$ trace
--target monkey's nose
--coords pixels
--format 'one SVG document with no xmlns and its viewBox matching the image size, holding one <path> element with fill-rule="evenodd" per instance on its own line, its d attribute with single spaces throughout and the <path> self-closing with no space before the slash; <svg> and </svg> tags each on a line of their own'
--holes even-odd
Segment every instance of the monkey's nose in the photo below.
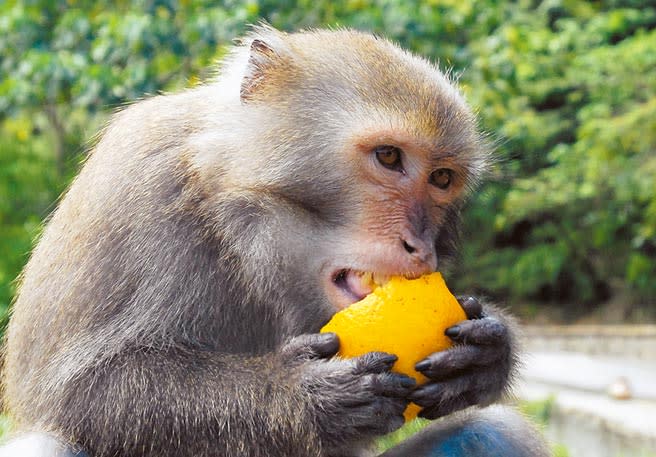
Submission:
<svg viewBox="0 0 656 457">
<path fill-rule="evenodd" d="M 437 260 L 433 245 L 434 244 L 426 240 L 423 240 L 417 237 L 407 235 L 400 238 L 403 248 L 407 254 L 409 254 L 414 262 L 424 264 L 429 271 L 434 271 L 437 266 Z"/>
</svg>

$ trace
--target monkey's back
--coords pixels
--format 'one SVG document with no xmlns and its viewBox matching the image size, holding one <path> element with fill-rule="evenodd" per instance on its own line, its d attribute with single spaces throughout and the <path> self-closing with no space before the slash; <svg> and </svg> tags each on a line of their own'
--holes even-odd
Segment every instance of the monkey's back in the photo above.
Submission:
<svg viewBox="0 0 656 457">
<path fill-rule="evenodd" d="M 202 229 L 191 222 L 194 216 L 187 211 L 183 190 L 190 175 L 184 165 L 185 139 L 194 125 L 199 125 L 203 101 L 196 93 L 190 91 L 176 96 L 160 96 L 137 103 L 115 115 L 77 177 L 50 218 L 20 278 L 20 286 L 6 334 L 4 381 L 6 407 L 19 422 L 38 423 L 49 410 L 63 407 L 69 381 L 86 374 L 96 363 L 102 363 L 130 342 L 147 341 L 147 332 L 164 332 L 175 316 L 162 310 L 163 305 L 175 303 L 185 294 L 196 299 L 212 299 L 210 290 L 200 282 L 217 273 L 216 266 L 198 249 L 181 245 L 197 235 L 194 231 Z M 171 289 L 181 279 L 187 279 L 198 291 Z M 194 255 L 195 259 L 188 267 L 193 271 L 185 273 L 182 263 Z M 191 276 L 204 268 L 206 273 L 195 279 Z M 180 224 L 182 217 L 191 223 Z"/>
</svg>

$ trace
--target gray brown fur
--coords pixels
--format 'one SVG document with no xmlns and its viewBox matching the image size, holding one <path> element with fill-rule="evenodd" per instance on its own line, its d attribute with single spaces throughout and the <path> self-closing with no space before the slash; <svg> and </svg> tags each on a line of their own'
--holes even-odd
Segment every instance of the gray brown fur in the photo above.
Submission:
<svg viewBox="0 0 656 457">
<path fill-rule="evenodd" d="M 51 218 L 24 272 L 7 334 L 4 386 L 7 409 L 22 430 L 43 430 L 82 446 L 92 457 L 127 456 L 325 456 L 358 451 L 376 436 L 399 426 L 409 391 L 402 379 L 389 373 L 389 361 L 381 354 L 349 361 L 333 359 L 335 340 L 303 335 L 316 333 L 335 311 L 321 291 L 317 273 L 358 220 L 359 210 L 369 204 L 352 187 L 357 180 L 339 149 L 354 130 L 382 125 L 434 140 L 434 149 L 459 163 L 468 187 L 479 178 L 488 158 L 471 113 L 448 79 L 430 64 L 370 35 L 347 31 L 284 34 L 259 26 L 234 50 L 215 82 L 173 95 L 161 95 L 136 103 L 115 115 Z M 439 212 L 432 232 L 439 263 L 453 253 L 460 197 Z M 507 372 L 498 376 L 486 402 L 496 399 L 506 387 Z"/>
</svg>

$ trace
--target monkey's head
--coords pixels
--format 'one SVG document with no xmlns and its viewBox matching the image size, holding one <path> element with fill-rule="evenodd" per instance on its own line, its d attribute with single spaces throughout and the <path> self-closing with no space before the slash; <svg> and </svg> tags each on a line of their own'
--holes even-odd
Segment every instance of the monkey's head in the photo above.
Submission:
<svg viewBox="0 0 656 457">
<path fill-rule="evenodd" d="M 475 117 L 452 82 L 432 64 L 401 49 L 386 40 L 364 33 L 341 30 L 285 34 L 267 27 L 257 27 L 234 53 L 220 78 L 230 89 L 222 96 L 235 112 L 230 126 L 234 138 L 222 134 L 222 143 L 232 152 L 214 165 L 221 182 L 217 187 L 264 195 L 284 206 L 295 208 L 289 218 L 275 216 L 273 223 L 289 233 L 286 242 L 276 246 L 280 259 L 288 258 L 289 269 L 302 265 L 294 274 L 311 283 L 318 281 L 333 309 L 340 309 L 362 298 L 371 291 L 371 278 L 378 283 L 391 274 L 415 277 L 438 269 L 453 253 L 458 211 L 464 196 L 484 170 L 489 154 L 477 129 Z"/>
</svg>

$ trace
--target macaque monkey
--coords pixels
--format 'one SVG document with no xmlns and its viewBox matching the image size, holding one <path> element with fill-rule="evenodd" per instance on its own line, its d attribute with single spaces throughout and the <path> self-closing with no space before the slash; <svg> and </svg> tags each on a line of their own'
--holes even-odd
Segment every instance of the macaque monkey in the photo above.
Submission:
<svg viewBox="0 0 656 457">
<path fill-rule="evenodd" d="M 522 435 L 533 431 L 512 413 L 475 410 L 498 400 L 507 391 L 517 357 L 511 320 L 473 298 L 461 300 L 470 319 L 446 331 L 458 345 L 419 362 L 417 366 L 431 381 L 418 387 L 412 378 L 389 371 L 396 355 L 375 352 L 349 360 L 334 357 L 340 345 L 337 335 L 317 333 L 334 313 L 370 293 L 366 272 L 382 283 L 389 275 L 419 276 L 442 267 L 454 253 L 460 204 L 485 169 L 490 157 L 473 115 L 453 83 L 430 63 L 372 35 L 348 30 L 284 33 L 259 25 L 230 53 L 215 81 L 177 94 L 156 96 L 139 102 L 115 114 L 46 227 L 24 271 L 7 334 L 4 379 L 6 407 L 19 429 L 41 437 L 40 455 L 87 455 L 91 457 L 333 456 L 364 455 L 374 438 L 400 427 L 409 400 L 422 406 L 421 416 L 432 420 L 475 405 L 472 411 L 438 423 L 387 455 L 460 455 L 497 455 L 488 447 L 479 453 L 467 446 L 480 431 L 506 457 L 544 455 L 539 440 Z"/>
</svg>

